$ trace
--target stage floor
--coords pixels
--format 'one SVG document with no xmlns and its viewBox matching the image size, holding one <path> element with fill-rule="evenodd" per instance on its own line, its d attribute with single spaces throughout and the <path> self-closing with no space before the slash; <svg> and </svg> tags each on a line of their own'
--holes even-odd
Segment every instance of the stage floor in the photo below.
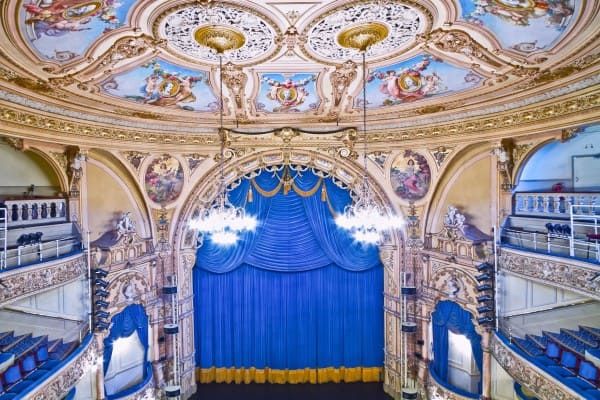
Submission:
<svg viewBox="0 0 600 400">
<path fill-rule="evenodd" d="M 383 390 L 382 383 L 343 383 L 337 384 L 332 383 L 328 384 L 303 384 L 289 385 L 267 384 L 199 384 L 197 392 L 191 399 L 196 400 L 299 400 L 393 400 Z"/>
</svg>

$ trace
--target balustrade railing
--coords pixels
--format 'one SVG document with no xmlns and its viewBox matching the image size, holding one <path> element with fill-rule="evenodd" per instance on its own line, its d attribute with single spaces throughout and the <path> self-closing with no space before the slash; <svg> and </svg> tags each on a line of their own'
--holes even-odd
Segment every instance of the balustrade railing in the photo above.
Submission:
<svg viewBox="0 0 600 400">
<path fill-rule="evenodd" d="M 537 192 L 519 192 L 514 195 L 514 215 L 523 216 L 532 216 L 552 218 L 569 218 L 572 212 L 579 215 L 595 215 L 600 216 L 600 193 L 596 192 L 563 193 L 557 192 L 541 193 Z"/>
<path fill-rule="evenodd" d="M 507 227 L 502 230 L 501 243 L 525 249 L 557 255 L 574 257 L 600 263 L 600 204 L 579 204 L 568 206 L 562 216 L 569 216 L 569 223 L 557 223 L 551 219 L 556 216 L 552 213 L 540 213 L 536 216 L 549 218 L 544 231 L 537 230 L 520 227 Z M 596 201 L 600 193 L 592 196 L 585 194 L 580 198 Z M 548 204 L 548 200 L 540 199 L 539 205 Z"/>
<path fill-rule="evenodd" d="M 63 222 L 67 221 L 67 206 L 66 199 L 62 198 L 30 198 L 26 199 L 9 199 L 2 201 L 6 210 L 6 218 L 9 229 L 11 227 L 44 224 L 55 222 Z"/>
</svg>

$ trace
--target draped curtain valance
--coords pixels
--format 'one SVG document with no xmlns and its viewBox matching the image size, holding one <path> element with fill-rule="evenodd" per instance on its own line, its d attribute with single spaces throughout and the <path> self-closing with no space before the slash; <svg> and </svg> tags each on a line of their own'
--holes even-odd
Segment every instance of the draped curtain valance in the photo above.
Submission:
<svg viewBox="0 0 600 400">
<path fill-rule="evenodd" d="M 241 234 L 241 239 L 236 246 L 224 247 L 212 243 L 209 236 L 198 252 L 196 265 L 201 269 L 216 273 L 223 273 L 231 271 L 243 265 L 274 271 L 285 271 L 296 272 L 325 267 L 332 264 L 350 271 L 365 271 L 380 264 L 377 246 L 356 244 L 352 237 L 335 225 L 334 217 L 335 213 L 341 212 L 351 201 L 348 191 L 340 188 L 329 178 L 323 178 L 309 170 L 301 172 L 284 169 L 274 172 L 264 171 L 250 179 L 243 179 L 237 187 L 229 193 L 229 199 L 234 205 L 245 206 L 246 212 L 256 216 L 259 221 L 259 225 L 255 232 L 246 232 Z M 292 241 L 295 246 L 288 246 Z"/>
</svg>

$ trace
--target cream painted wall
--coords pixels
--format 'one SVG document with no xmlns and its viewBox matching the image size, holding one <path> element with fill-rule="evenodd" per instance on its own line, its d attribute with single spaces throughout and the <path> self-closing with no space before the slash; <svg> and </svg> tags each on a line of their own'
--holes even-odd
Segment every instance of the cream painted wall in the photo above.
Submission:
<svg viewBox="0 0 600 400">
<path fill-rule="evenodd" d="M 51 193 L 42 192 L 37 194 L 48 195 L 53 195 L 55 191 L 60 191 L 60 184 L 56 175 L 48 163 L 39 156 L 31 152 L 22 152 L 14 149 L 8 145 L 0 142 L 0 165 L 4 171 L 10 171 L 10 174 L 6 173 L 0 174 L 0 194 L 21 194 L 22 190 L 12 193 L 8 187 L 27 187 L 32 184 L 41 189 L 51 187 L 53 188 Z"/>
<path fill-rule="evenodd" d="M 468 166 L 458 173 L 451 184 L 452 185 L 443 201 L 442 216 L 446 213 L 448 206 L 452 205 L 458 208 L 459 212 L 466 216 L 467 222 L 475 226 L 485 233 L 489 234 L 492 223 L 490 215 L 491 193 L 490 187 L 491 165 L 489 157 L 485 157 Z M 437 225 L 437 232 L 442 229 L 443 218 L 438 218 Z"/>
<path fill-rule="evenodd" d="M 87 195 L 88 207 L 90 211 L 88 215 L 89 220 L 90 238 L 93 241 L 98 238 L 104 233 L 114 229 L 115 224 L 125 211 L 136 211 L 137 207 L 131 197 L 124 189 L 122 185 L 112 176 L 98 166 L 92 163 L 88 163 L 87 170 Z M 137 212 L 132 212 L 136 226 L 140 226 L 140 221 L 135 218 Z"/>
<path fill-rule="evenodd" d="M 492 357 L 491 368 L 492 380 L 492 399 L 499 400 L 512 400 L 520 398 L 516 394 L 514 390 L 514 381 L 510 375 L 499 365 L 495 358 Z"/>
</svg>

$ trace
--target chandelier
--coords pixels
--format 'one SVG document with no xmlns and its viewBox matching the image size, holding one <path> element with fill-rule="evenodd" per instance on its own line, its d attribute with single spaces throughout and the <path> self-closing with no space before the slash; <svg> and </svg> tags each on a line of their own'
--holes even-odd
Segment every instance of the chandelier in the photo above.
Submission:
<svg viewBox="0 0 600 400">
<path fill-rule="evenodd" d="M 357 198 L 352 204 L 345 207 L 343 214 L 336 217 L 336 225 L 349 231 L 357 242 L 369 244 L 377 244 L 381 242 L 382 232 L 401 227 L 404 222 L 402 218 L 396 215 L 387 207 L 377 204 L 372 197 L 368 178 L 367 161 L 367 153 L 366 98 L 366 84 L 367 80 L 366 61 L 366 52 L 369 47 L 384 40 L 387 36 L 389 31 L 386 25 L 375 22 L 367 22 L 348 27 L 340 32 L 337 37 L 337 41 L 341 46 L 358 50 L 362 55 L 362 78 L 363 86 L 362 90 L 363 140 L 363 178 L 357 194 Z"/>
<path fill-rule="evenodd" d="M 199 28 L 194 34 L 194 38 L 198 43 L 215 51 L 219 56 L 220 96 L 220 121 L 219 134 L 221 143 L 219 164 L 220 170 L 220 182 L 217 196 L 211 205 L 201 210 L 198 216 L 189 223 L 190 227 L 200 232 L 210 235 L 212 242 L 224 246 L 234 245 L 239 239 L 239 235 L 243 230 L 253 231 L 257 225 L 257 220 L 254 216 L 246 215 L 244 208 L 234 206 L 228 199 L 224 173 L 226 132 L 223 127 L 224 106 L 223 95 L 223 53 L 228 50 L 234 50 L 243 46 L 245 42 L 243 34 L 236 29 L 226 26 L 213 24 Z"/>
</svg>

